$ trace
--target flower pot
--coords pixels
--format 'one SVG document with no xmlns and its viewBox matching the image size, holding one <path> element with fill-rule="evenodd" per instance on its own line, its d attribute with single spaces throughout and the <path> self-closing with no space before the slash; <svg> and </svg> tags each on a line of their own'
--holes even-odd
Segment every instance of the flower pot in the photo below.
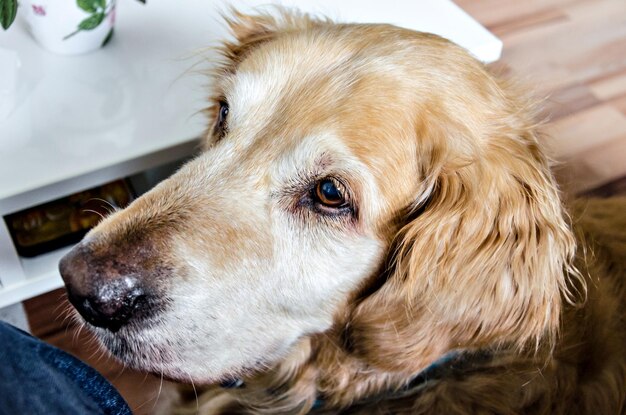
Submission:
<svg viewBox="0 0 626 415">
<path fill-rule="evenodd" d="M 59 54 L 80 54 L 95 50 L 106 44 L 112 35 L 115 18 L 115 0 L 20 0 L 20 15 L 23 16 L 32 35 L 39 44 L 46 49 Z"/>
</svg>

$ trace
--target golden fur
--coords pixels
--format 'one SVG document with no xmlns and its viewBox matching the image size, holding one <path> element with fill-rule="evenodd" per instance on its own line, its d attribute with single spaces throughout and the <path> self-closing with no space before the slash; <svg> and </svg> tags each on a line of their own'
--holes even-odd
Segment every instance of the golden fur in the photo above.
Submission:
<svg viewBox="0 0 626 415">
<path fill-rule="evenodd" d="M 284 11 L 277 16 L 236 14 L 229 22 L 235 38 L 223 45 L 224 64 L 217 69 L 211 119 L 217 119 L 220 101 L 228 97 L 242 98 L 240 107 L 231 107 L 232 127 L 222 139 L 209 130 L 206 153 L 220 152 L 219 163 L 237 156 L 237 163 L 224 178 L 238 202 L 219 196 L 222 208 L 212 208 L 214 200 L 201 193 L 216 183 L 203 178 L 211 168 L 209 161 L 196 161 L 125 210 L 110 217 L 93 232 L 86 242 L 106 248 L 122 233 L 150 234 L 150 246 L 187 277 L 176 277 L 171 286 L 190 284 L 205 255 L 213 258 L 209 267 L 227 273 L 241 266 L 241 256 L 259 266 L 276 260 L 271 236 L 259 230 L 266 222 L 261 214 L 243 211 L 243 203 L 256 203 L 240 183 L 252 178 L 251 189 L 265 189 L 277 180 L 274 175 L 264 175 L 279 154 L 286 157 L 300 151 L 301 137 L 324 136 L 318 141 L 349 155 L 340 169 L 358 204 L 358 218 L 349 222 L 325 221 L 299 208 L 288 195 L 279 198 L 286 211 L 298 213 L 313 236 L 312 255 L 316 245 L 345 243 L 354 265 L 366 268 L 329 298 L 324 310 L 331 318 L 325 329 L 300 332 L 287 348 L 269 356 L 260 367 L 230 367 L 214 370 L 221 376 L 241 376 L 247 386 L 233 391 L 209 386 L 200 397 L 200 413 L 308 413 L 320 397 L 324 404 L 313 413 L 419 414 L 625 414 L 626 380 L 625 289 L 626 249 L 626 199 L 580 201 L 573 204 L 571 221 L 565 212 L 539 136 L 533 104 L 511 84 L 497 78 L 462 49 L 439 37 L 384 25 L 339 25 Z M 452 350 L 467 354 L 472 368 L 402 391 L 412 377 Z M 164 368 L 145 358 L 120 356 L 131 365 L 186 380 L 176 369 Z M 326 152 L 310 167 L 313 172 L 338 161 Z M 196 400 L 179 406 L 175 413 L 194 413 Z M 261 324 L 248 334 L 281 329 Z M 208 209 L 214 219 L 201 219 L 198 213 Z M 352 237 L 364 244 L 350 252 Z M 115 341 L 102 341 L 115 352 Z M 194 260 L 193 270 L 182 264 Z M 201 382 L 200 373 L 188 376 Z"/>
</svg>

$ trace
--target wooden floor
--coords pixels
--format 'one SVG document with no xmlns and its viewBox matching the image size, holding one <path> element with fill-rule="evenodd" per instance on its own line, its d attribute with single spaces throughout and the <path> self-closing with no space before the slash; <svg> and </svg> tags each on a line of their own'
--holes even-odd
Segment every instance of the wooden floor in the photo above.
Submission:
<svg viewBox="0 0 626 415">
<path fill-rule="evenodd" d="M 484 25 L 504 42 L 503 57 L 495 66 L 506 73 L 520 79 L 534 89 L 538 97 L 547 97 L 545 113 L 551 121 L 547 129 L 549 143 L 557 160 L 563 163 L 558 173 L 563 186 L 567 192 L 583 192 L 626 176 L 626 0 L 456 0 L 460 6 Z"/>
<path fill-rule="evenodd" d="M 546 105 L 546 114 L 553 120 L 548 127 L 549 141 L 557 158 L 564 163 L 558 172 L 564 187 L 571 192 L 587 192 L 591 189 L 601 187 L 591 192 L 597 194 L 626 193 L 626 167 L 626 0 L 458 0 L 458 4 L 476 18 L 505 42 L 503 59 L 495 65 L 496 69 L 522 79 L 541 96 L 549 95 Z M 62 298 L 62 291 L 56 291 L 25 302 L 33 334 L 87 361 L 108 377 L 127 399 L 137 414 L 151 413 L 159 386 L 160 380 L 124 369 L 96 349 L 88 335 L 63 317 L 67 304 Z"/>
</svg>

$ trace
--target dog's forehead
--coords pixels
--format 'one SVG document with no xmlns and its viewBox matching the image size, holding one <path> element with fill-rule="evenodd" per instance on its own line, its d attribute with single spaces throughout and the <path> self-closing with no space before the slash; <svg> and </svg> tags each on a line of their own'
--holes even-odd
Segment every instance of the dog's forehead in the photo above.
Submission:
<svg viewBox="0 0 626 415">
<path fill-rule="evenodd" d="M 407 83 L 407 67 L 394 56 L 371 55 L 345 41 L 303 38 L 297 36 L 283 38 L 258 47 L 242 60 L 234 72 L 222 80 L 223 91 L 231 107 L 229 125 L 232 135 L 242 146 L 253 150 L 255 163 L 259 160 L 282 160 L 281 172 L 288 166 L 307 166 L 324 152 L 336 155 L 335 161 L 351 159 L 359 163 L 348 163 L 352 168 L 366 169 L 374 182 L 389 204 L 397 204 L 397 198 L 404 199 L 414 185 L 404 178 L 414 178 L 415 163 L 414 98 L 415 88 Z M 394 183 L 390 182 L 390 177 L 395 177 Z M 397 175 L 388 173 L 397 170 Z"/>
<path fill-rule="evenodd" d="M 362 90 L 365 83 L 375 87 L 369 91 L 369 99 L 382 101 L 383 96 L 376 96 L 375 91 L 401 88 L 399 81 L 406 75 L 405 60 L 390 43 L 387 50 L 374 42 L 365 40 L 359 33 L 347 34 L 335 28 L 336 33 L 326 31 L 284 34 L 253 48 L 237 62 L 233 72 L 224 78 L 221 83 L 226 96 L 235 111 L 234 118 L 261 107 L 267 112 L 300 109 L 320 115 L 320 106 L 337 106 L 341 103 L 348 104 L 351 98 L 361 99 L 354 94 L 356 88 Z M 316 105 L 315 111 L 308 109 L 312 105 Z M 392 77 L 396 82 L 388 82 Z"/>
<path fill-rule="evenodd" d="M 223 80 L 223 89 L 232 109 L 232 123 L 244 122 L 254 114 L 256 124 L 273 115 L 277 115 L 284 120 L 286 116 L 297 119 L 295 111 L 300 108 L 300 113 L 313 110 L 309 108 L 315 104 L 315 113 L 321 116 L 320 107 L 341 98 L 349 89 L 349 85 L 359 75 L 355 68 L 349 66 L 350 54 L 344 50 L 339 50 L 331 46 L 325 47 L 315 42 L 304 47 L 298 39 L 287 38 L 261 46 L 254 50 L 238 64 L 235 72 Z"/>
</svg>

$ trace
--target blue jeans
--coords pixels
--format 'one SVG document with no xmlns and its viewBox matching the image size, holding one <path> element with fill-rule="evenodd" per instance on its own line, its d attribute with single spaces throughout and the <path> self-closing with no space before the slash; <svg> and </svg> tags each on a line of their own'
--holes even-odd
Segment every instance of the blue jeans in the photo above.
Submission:
<svg viewBox="0 0 626 415">
<path fill-rule="evenodd" d="M 92 368 L 61 350 L 47 344 L 14 327 L 0 321 L 0 415 L 15 415 L 19 414 L 40 415 L 76 415 L 106 414 L 117 415 L 132 414 L 124 400 L 111 384 Z"/>
</svg>

